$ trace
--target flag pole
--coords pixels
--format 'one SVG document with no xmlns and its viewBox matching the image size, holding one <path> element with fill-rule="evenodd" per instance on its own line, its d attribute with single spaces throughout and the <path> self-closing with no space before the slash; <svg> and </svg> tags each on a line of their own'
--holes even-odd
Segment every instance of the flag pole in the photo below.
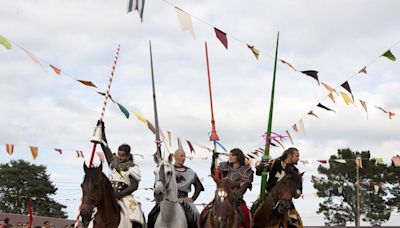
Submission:
<svg viewBox="0 0 400 228">
<path fill-rule="evenodd" d="M 269 157 L 269 153 L 270 147 L 272 123 L 273 113 L 274 98 L 275 90 L 276 72 L 277 62 L 278 51 L 279 41 L 279 31 L 277 35 L 276 48 L 274 65 L 273 78 L 270 105 L 269 112 L 268 125 L 266 137 L 265 151 L 261 161 L 265 162 L 268 161 Z M 263 202 L 266 196 L 266 189 L 268 172 L 264 169 L 261 174 L 261 187 L 260 198 Z"/>
<path fill-rule="evenodd" d="M 151 41 L 149 40 L 150 57 L 151 69 L 152 85 L 153 99 L 154 113 L 155 125 L 156 145 L 157 149 L 155 155 L 160 157 L 161 159 L 161 145 L 159 129 L 158 116 L 156 98 L 155 88 L 154 73 L 153 67 L 152 50 Z"/>
</svg>

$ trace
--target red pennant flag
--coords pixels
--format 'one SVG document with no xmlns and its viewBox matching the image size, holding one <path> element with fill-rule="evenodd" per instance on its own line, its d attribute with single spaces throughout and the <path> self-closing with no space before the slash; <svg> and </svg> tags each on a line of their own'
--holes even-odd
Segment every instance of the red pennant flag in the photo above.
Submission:
<svg viewBox="0 0 400 228">
<path fill-rule="evenodd" d="M 62 155 L 62 149 L 56 148 L 53 149 L 56 151 L 61 155 Z"/>
<path fill-rule="evenodd" d="M 316 160 L 321 163 L 326 164 L 328 162 L 325 160 Z"/>
<path fill-rule="evenodd" d="M 61 71 L 61 70 L 54 66 L 50 64 L 50 66 L 57 75 L 60 75 Z"/>
<path fill-rule="evenodd" d="M 14 150 L 14 145 L 12 144 L 6 144 L 6 152 L 11 156 L 13 154 Z"/>
<path fill-rule="evenodd" d="M 393 118 L 395 115 L 395 113 L 391 112 L 389 112 L 389 119 L 393 119 Z"/>
<path fill-rule="evenodd" d="M 191 152 L 191 153 L 195 153 L 195 151 L 190 141 L 188 140 L 186 140 L 187 143 Z"/>
<path fill-rule="evenodd" d="M 297 132 L 299 131 L 297 125 L 298 124 L 295 124 L 292 126 L 294 131 Z"/>
<path fill-rule="evenodd" d="M 228 42 L 227 38 L 226 33 L 214 27 L 215 33 L 218 39 L 219 39 L 226 49 L 228 49 Z"/>
</svg>

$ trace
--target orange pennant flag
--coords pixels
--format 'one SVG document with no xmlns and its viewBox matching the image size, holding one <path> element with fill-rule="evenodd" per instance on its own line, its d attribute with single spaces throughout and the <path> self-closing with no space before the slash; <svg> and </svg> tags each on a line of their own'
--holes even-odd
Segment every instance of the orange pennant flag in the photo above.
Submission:
<svg viewBox="0 0 400 228">
<path fill-rule="evenodd" d="M 38 147 L 32 146 L 30 146 L 30 148 L 32 155 L 32 156 L 35 161 L 38 155 Z"/>
<path fill-rule="evenodd" d="M 50 66 L 57 75 L 60 75 L 61 71 L 61 70 L 54 66 L 50 64 L 49 63 Z"/>
<path fill-rule="evenodd" d="M 343 99 L 347 105 L 352 104 L 354 104 L 353 101 L 346 93 L 340 92 L 342 96 Z"/>
<path fill-rule="evenodd" d="M 360 157 L 357 157 L 355 161 L 357 167 L 359 168 L 363 168 L 362 161 Z"/>
<path fill-rule="evenodd" d="M 328 96 L 335 104 L 335 99 L 333 93 L 329 93 Z"/>
<path fill-rule="evenodd" d="M 11 156 L 13 154 L 14 150 L 14 145 L 12 144 L 6 144 L 5 148 L 7 153 Z"/>
<path fill-rule="evenodd" d="M 76 80 L 79 82 L 87 86 L 93 87 L 97 88 L 97 87 L 93 82 L 89 81 L 81 80 Z"/>
</svg>

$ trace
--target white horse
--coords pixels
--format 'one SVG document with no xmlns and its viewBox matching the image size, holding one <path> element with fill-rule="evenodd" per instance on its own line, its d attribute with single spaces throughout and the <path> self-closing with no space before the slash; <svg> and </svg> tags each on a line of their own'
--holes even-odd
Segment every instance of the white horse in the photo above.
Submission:
<svg viewBox="0 0 400 228">
<path fill-rule="evenodd" d="M 155 172 L 154 170 L 155 178 L 154 193 L 154 197 L 156 201 L 160 206 L 160 212 L 156 220 L 155 224 L 155 228 L 187 228 L 188 226 L 184 210 L 178 201 L 177 195 L 178 191 L 175 176 L 175 170 L 173 165 L 171 164 L 172 160 L 172 154 L 169 154 L 168 160 L 164 160 L 158 156 L 154 156 L 154 159 L 157 165 Z"/>
</svg>

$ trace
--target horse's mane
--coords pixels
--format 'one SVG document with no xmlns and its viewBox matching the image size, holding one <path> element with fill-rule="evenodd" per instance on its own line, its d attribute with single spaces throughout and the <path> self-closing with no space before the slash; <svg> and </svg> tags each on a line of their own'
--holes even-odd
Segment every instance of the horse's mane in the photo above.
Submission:
<svg viewBox="0 0 400 228">
<path fill-rule="evenodd" d="M 302 175 L 295 173 L 289 173 L 284 176 L 281 181 L 278 182 L 271 190 L 270 194 L 275 197 L 277 197 L 287 190 L 289 188 L 291 193 L 293 194 L 296 193 L 297 183 L 302 182 Z"/>
</svg>

